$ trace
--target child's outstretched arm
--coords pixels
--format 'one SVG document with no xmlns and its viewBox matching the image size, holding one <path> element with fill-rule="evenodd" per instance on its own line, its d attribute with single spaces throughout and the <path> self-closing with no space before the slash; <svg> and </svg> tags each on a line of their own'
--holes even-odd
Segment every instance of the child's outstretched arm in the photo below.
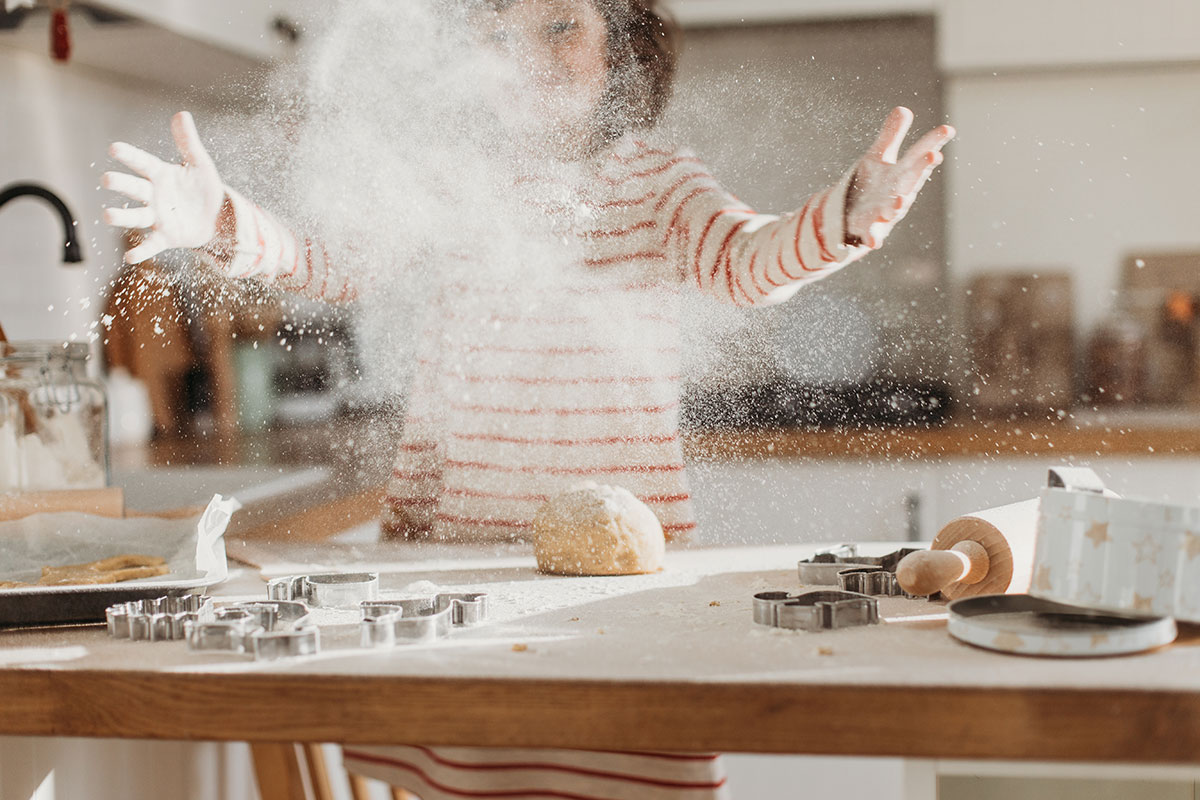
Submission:
<svg viewBox="0 0 1200 800">
<path fill-rule="evenodd" d="M 929 175 L 942 159 L 940 148 L 955 135 L 950 125 L 932 130 L 899 159 L 899 146 L 912 121 L 912 111 L 900 107 L 891 112 L 876 143 L 835 185 L 813 195 L 798 212 L 781 216 L 755 213 L 726 192 L 701 168 L 684 166 L 657 203 L 666 242 L 682 272 L 681 278 L 716 298 L 739 305 L 769 305 L 787 300 L 805 283 L 824 277 L 880 246 L 892 228 L 904 216 Z"/>
<path fill-rule="evenodd" d="M 141 242 L 124 253 L 126 263 L 139 263 L 171 248 L 192 248 L 208 253 L 226 275 L 232 278 L 253 278 L 321 300 L 343 302 L 354 299 L 355 289 L 346 276 L 337 273 L 324 246 L 307 238 L 303 240 L 267 212 L 225 185 L 200 139 L 190 113 L 181 111 L 172 118 L 171 130 L 182 160 L 179 164 L 168 163 L 127 143 L 117 142 L 110 147 L 110 154 L 136 174 L 105 172 L 101 185 L 144 205 L 137 207 L 106 207 L 103 218 L 109 225 L 146 231 Z"/>
</svg>

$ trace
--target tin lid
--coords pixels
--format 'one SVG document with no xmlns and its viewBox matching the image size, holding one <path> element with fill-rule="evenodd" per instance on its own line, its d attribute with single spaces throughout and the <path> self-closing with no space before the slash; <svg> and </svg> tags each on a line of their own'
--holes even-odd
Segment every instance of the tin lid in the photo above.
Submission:
<svg viewBox="0 0 1200 800">
<path fill-rule="evenodd" d="M 1138 653 L 1168 644 L 1174 640 L 1177 632 L 1174 620 L 1168 617 L 1140 617 L 1103 612 L 1042 599 L 1023 594 L 980 595 L 958 600 L 949 605 L 948 633 L 961 641 L 986 649 L 1015 654 L 1066 657 L 1108 656 Z"/>
</svg>

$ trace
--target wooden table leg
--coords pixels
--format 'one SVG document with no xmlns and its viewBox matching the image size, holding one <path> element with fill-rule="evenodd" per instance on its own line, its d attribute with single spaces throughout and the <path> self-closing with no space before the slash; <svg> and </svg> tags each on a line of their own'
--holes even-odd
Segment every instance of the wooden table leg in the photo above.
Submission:
<svg viewBox="0 0 1200 800">
<path fill-rule="evenodd" d="M 297 745 L 293 743 L 251 743 L 251 749 L 261 800 L 308 800 L 302 774 Z"/>
<path fill-rule="evenodd" d="M 304 753 L 307 764 L 314 800 L 335 800 L 330 782 L 328 767 L 323 749 L 321 744 L 309 743 L 303 745 Z"/>
<path fill-rule="evenodd" d="M 353 800 L 371 800 L 371 796 L 370 787 L 368 779 L 362 776 L 351 773 L 347 775 Z"/>
<path fill-rule="evenodd" d="M 371 800 L 370 780 L 360 775 L 348 774 L 348 778 L 353 800 Z M 398 787 L 390 787 L 391 797 L 395 800 L 421 800 L 418 796 Z"/>
</svg>

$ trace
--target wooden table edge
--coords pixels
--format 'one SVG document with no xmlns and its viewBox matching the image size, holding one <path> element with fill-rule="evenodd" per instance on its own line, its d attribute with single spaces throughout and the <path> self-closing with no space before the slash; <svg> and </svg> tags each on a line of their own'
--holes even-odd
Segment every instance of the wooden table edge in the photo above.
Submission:
<svg viewBox="0 0 1200 800">
<path fill-rule="evenodd" d="M 1200 762 L 1200 692 L 1166 690 L 873 686 L 709 682 L 494 679 L 265 673 L 246 674 L 42 669 L 0 669 L 0 734 L 262 742 L 303 741 L 366 744 L 406 743 L 454 746 L 549 747 L 622 750 L 713 751 L 936 758 L 1194 763 Z"/>
</svg>

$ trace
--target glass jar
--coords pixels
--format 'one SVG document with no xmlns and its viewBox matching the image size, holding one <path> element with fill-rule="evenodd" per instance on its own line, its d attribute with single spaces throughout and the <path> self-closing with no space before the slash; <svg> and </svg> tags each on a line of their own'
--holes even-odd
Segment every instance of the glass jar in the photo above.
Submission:
<svg viewBox="0 0 1200 800">
<path fill-rule="evenodd" d="M 106 396 L 103 385 L 87 376 L 88 345 L 80 343 L 40 342 L 15 342 L 0 344 L 0 491 L 76 489 L 105 487 L 109 479 L 109 457 Z"/>
<path fill-rule="evenodd" d="M 1098 405 L 1136 405 L 1146 401 L 1147 375 L 1147 358 L 1150 334 L 1148 327 L 1131 311 L 1128 298 L 1122 298 L 1112 311 L 1098 324 L 1089 341 L 1088 356 L 1088 393 L 1091 403 Z"/>
</svg>

